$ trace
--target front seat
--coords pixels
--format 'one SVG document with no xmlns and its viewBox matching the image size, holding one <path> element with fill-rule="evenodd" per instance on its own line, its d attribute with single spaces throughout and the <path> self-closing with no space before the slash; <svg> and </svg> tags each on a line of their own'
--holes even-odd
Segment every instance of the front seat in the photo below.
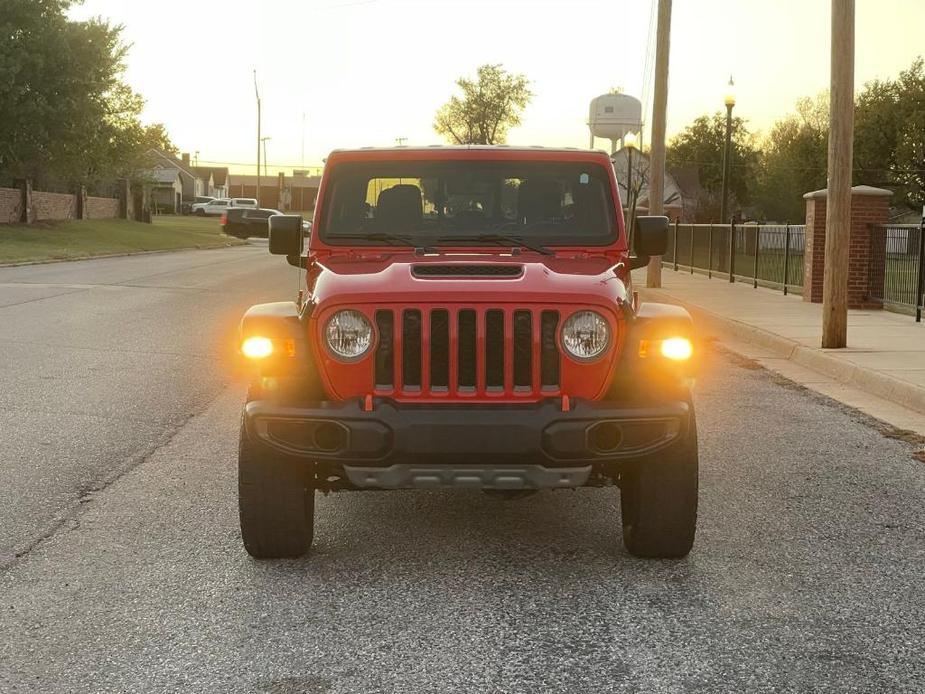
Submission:
<svg viewBox="0 0 925 694">
<path fill-rule="evenodd" d="M 423 217 L 423 206 L 421 190 L 415 184 L 398 184 L 379 193 L 375 215 L 377 230 L 389 233 L 397 233 L 414 231 L 420 228 Z"/>
<path fill-rule="evenodd" d="M 518 189 L 518 221 L 525 224 L 529 224 L 544 220 L 555 220 L 562 217 L 562 199 L 559 183 L 556 179 L 540 178 L 523 180 Z"/>
</svg>

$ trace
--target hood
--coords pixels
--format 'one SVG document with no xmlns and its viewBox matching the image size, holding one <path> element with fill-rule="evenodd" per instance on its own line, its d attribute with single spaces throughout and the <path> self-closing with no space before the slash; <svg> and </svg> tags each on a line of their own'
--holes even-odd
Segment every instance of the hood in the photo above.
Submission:
<svg viewBox="0 0 925 694">
<path fill-rule="evenodd" d="M 503 255 L 487 253 L 467 253 L 420 256 L 406 253 L 374 255 L 361 257 L 335 256 L 318 259 L 309 275 L 309 291 L 316 306 L 322 308 L 338 305 L 391 303 L 460 303 L 579 304 L 596 305 L 611 309 L 618 303 L 627 300 L 627 287 L 617 274 L 616 261 L 603 256 L 577 257 L 557 257 L 526 253 L 519 255 Z"/>
</svg>

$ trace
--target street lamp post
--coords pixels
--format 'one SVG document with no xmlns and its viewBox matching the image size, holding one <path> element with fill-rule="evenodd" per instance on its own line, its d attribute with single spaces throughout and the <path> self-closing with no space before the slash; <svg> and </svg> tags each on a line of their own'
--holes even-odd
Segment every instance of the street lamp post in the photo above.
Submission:
<svg viewBox="0 0 925 694">
<path fill-rule="evenodd" d="M 268 177 L 267 164 L 266 142 L 272 138 L 269 136 L 265 136 L 260 139 L 263 147 L 263 158 L 264 176 Z"/>
<path fill-rule="evenodd" d="M 256 68 L 253 73 L 257 108 L 257 167 L 256 194 L 257 204 L 260 208 L 261 176 L 260 171 L 262 138 L 261 137 L 261 103 L 257 81 Z M 243 186 L 242 188 L 242 196 L 243 194 Z"/>
<path fill-rule="evenodd" d="M 734 83 L 731 75 L 724 98 L 724 102 L 726 106 L 726 118 L 725 141 L 723 157 L 723 165 L 720 224 L 727 224 L 729 175 L 731 159 L 732 112 L 736 102 L 734 86 Z"/>
<path fill-rule="evenodd" d="M 633 166 L 633 152 L 636 146 L 636 135 L 629 131 L 624 137 L 623 141 L 624 147 L 627 151 L 627 177 L 626 181 L 627 189 L 627 204 L 629 211 L 629 237 L 632 243 L 634 226 L 634 213 L 635 209 L 633 187 L 632 188 Z"/>
</svg>

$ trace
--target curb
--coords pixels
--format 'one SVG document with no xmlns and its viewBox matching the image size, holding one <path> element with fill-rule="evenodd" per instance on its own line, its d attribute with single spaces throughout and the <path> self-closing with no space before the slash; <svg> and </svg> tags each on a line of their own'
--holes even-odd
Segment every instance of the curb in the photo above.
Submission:
<svg viewBox="0 0 925 694">
<path fill-rule="evenodd" d="M 26 261 L 11 263 L 0 263 L 0 268 L 6 268 L 61 263 L 134 256 L 143 255 L 159 254 L 193 250 L 213 250 L 247 245 L 246 240 L 241 243 L 226 243 L 219 245 L 190 246 L 177 248 L 155 250 L 93 255 L 81 257 L 69 258 L 58 258 Z"/>
<path fill-rule="evenodd" d="M 768 350 L 780 357 L 839 382 L 921 413 L 925 413 L 925 388 L 920 387 L 854 364 L 828 354 L 824 351 L 806 346 L 798 342 L 713 312 L 667 293 L 655 293 L 660 290 L 640 289 L 640 296 L 647 300 L 670 299 L 685 308 L 697 318 L 697 323 L 708 332 L 712 332 L 758 346 Z"/>
</svg>

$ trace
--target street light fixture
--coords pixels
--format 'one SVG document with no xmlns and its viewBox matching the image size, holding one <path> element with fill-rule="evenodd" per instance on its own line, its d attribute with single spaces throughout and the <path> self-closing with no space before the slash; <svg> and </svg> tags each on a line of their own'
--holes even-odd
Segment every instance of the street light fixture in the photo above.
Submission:
<svg viewBox="0 0 925 694">
<path fill-rule="evenodd" d="M 723 156 L 723 166 L 720 223 L 723 224 L 727 223 L 728 201 L 728 190 L 730 173 L 731 155 L 732 113 L 736 102 L 735 85 L 731 74 L 724 96 L 724 101 L 726 108 L 726 118 L 725 141 Z"/>
<path fill-rule="evenodd" d="M 623 145 L 627 152 L 627 177 L 626 181 L 627 191 L 627 204 L 629 211 L 629 238 L 631 242 L 633 237 L 635 208 L 635 198 L 632 186 L 633 166 L 633 153 L 637 144 L 637 138 L 634 132 L 629 132 L 624 135 L 623 141 Z"/>
</svg>

